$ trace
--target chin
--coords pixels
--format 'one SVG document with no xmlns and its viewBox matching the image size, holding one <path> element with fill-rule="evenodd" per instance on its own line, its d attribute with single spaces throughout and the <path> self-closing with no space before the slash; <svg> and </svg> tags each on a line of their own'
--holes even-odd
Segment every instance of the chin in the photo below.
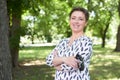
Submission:
<svg viewBox="0 0 120 80">
<path fill-rule="evenodd" d="M 76 30 L 75 32 L 75 30 L 71 32 L 75 33 L 79 33 L 81 31 Z"/>
</svg>

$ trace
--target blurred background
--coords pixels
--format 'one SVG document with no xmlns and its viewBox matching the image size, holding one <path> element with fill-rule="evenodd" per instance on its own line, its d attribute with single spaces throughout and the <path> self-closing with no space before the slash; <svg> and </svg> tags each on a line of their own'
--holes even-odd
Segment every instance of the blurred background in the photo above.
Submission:
<svg viewBox="0 0 120 80">
<path fill-rule="evenodd" d="M 6 3 L 8 19 L 9 25 L 8 26 L 9 38 L 8 36 L 9 43 L 8 45 L 10 49 L 10 53 L 12 62 L 8 64 L 12 64 L 12 79 L 15 80 L 53 80 L 54 76 L 54 68 L 48 67 L 45 63 L 45 59 L 46 57 L 60 40 L 67 37 L 70 37 L 71 33 L 71 31 L 69 27 L 69 13 L 72 8 L 78 6 L 86 8 L 89 12 L 90 16 L 88 23 L 88 24 L 85 30 L 85 34 L 90 37 L 93 41 L 93 56 L 91 60 L 90 69 L 89 67 L 90 71 L 91 80 L 120 80 L 120 67 L 119 69 L 120 63 L 120 31 L 120 0 L 6 0 Z M 3 19 L 3 21 L 7 21 L 7 19 Z M 4 8 L 0 9 L 4 11 Z M 3 44 L 0 45 L 4 45 L 4 42 Z"/>
</svg>

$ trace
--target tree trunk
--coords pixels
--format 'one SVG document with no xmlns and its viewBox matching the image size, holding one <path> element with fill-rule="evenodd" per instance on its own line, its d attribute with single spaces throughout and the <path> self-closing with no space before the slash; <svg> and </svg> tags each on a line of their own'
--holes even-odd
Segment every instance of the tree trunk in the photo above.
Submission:
<svg viewBox="0 0 120 80">
<path fill-rule="evenodd" d="M 10 47 L 12 58 L 12 63 L 13 67 L 17 67 L 18 65 L 19 49 L 20 37 L 20 27 L 21 19 L 21 15 L 17 14 L 13 14 L 16 12 L 13 12 L 12 17 L 12 22 L 11 35 L 11 47 Z"/>
<path fill-rule="evenodd" d="M 104 35 L 102 37 L 102 42 L 101 47 L 104 48 L 106 43 L 105 40 L 106 39 Z"/>
<path fill-rule="evenodd" d="M 106 27 L 102 36 L 102 48 L 104 48 L 106 43 L 105 41 L 106 37 L 106 34 L 109 27 L 109 23 L 105 25 L 107 26 Z M 110 18 L 109 21 L 110 23 Z"/>
<path fill-rule="evenodd" d="M 107 22 L 104 30 L 102 36 L 102 48 L 104 48 L 106 43 L 105 39 L 106 41 L 106 36 L 109 26 L 112 16 L 112 12 L 110 11 L 109 10 L 109 15 L 107 16 L 110 16 Z"/>
<path fill-rule="evenodd" d="M 11 31 L 10 36 L 10 48 L 12 59 L 12 65 L 13 67 L 17 67 L 18 65 L 19 50 L 20 37 L 21 31 L 20 33 L 21 29 L 21 26 L 20 28 L 21 24 L 21 16 L 22 12 L 21 5 L 21 0 L 12 0 L 10 1 L 8 0 L 10 5 L 11 2 L 12 4 L 12 6 L 10 6 L 11 13 L 8 14 L 11 14 L 11 24 L 12 24 L 10 28 L 10 33 Z M 17 8 L 16 6 L 17 4 Z"/>
<path fill-rule="evenodd" d="M 115 51 L 120 52 L 120 25 L 119 25 L 117 33 L 117 39 Z"/>
<path fill-rule="evenodd" d="M 117 2 L 119 3 L 118 8 L 119 20 L 119 24 L 117 34 L 117 38 L 116 47 L 114 51 L 120 52 L 120 0 Z"/>
<path fill-rule="evenodd" d="M 8 32 L 9 22 L 7 14 L 7 9 L 6 0 L 0 0 L 0 80 L 12 80 L 12 72 L 11 57 L 9 47 Z"/>
</svg>

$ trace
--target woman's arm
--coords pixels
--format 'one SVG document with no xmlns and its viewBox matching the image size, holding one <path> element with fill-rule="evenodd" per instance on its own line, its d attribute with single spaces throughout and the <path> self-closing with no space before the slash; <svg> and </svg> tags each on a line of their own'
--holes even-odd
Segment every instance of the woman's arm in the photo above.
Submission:
<svg viewBox="0 0 120 80">
<path fill-rule="evenodd" d="M 62 49 L 62 46 L 64 45 L 59 45 L 62 44 L 62 41 L 61 41 L 57 47 L 56 45 L 56 49 L 55 47 L 52 52 L 46 57 L 46 61 L 47 65 L 52 66 L 54 66 L 56 69 L 63 68 L 65 64 L 66 65 L 69 67 L 66 67 L 66 68 L 70 67 L 68 68 L 77 68 L 77 64 L 78 60 L 73 57 L 75 56 L 66 57 L 62 57 L 58 56 L 58 51 L 56 50 Z M 65 53 L 64 52 L 64 54 L 65 54 Z"/>
<path fill-rule="evenodd" d="M 52 52 L 46 59 L 46 61 L 47 65 L 52 66 L 53 66 L 57 69 L 60 70 L 64 67 L 66 66 L 65 65 L 69 66 L 67 67 L 66 68 L 70 69 L 71 68 L 77 68 L 78 66 L 77 65 L 78 61 L 77 58 L 76 60 L 74 56 L 66 57 L 58 57 L 57 55 L 57 51 L 55 50 L 53 51 Z"/>
<path fill-rule="evenodd" d="M 60 49 L 61 49 L 61 45 L 64 41 L 65 40 L 61 40 L 59 43 L 52 51 L 46 58 L 46 64 L 49 66 L 54 66 L 53 64 L 53 60 L 57 55 L 58 57 L 58 53 L 57 50 Z"/>
<path fill-rule="evenodd" d="M 84 64 L 86 68 L 87 68 L 90 62 L 90 58 L 92 54 L 92 41 L 90 40 L 85 41 L 83 40 L 82 45 L 81 45 L 77 47 L 78 49 L 76 49 L 77 51 L 76 53 L 77 53 L 83 57 Z M 72 62 L 72 58 L 68 57 L 69 58 L 64 60 L 65 61 L 63 64 L 61 64 L 61 69 L 62 71 L 72 71 L 72 70 L 75 70 L 76 67 L 76 62 L 75 63 L 74 62 Z M 73 61 L 74 61 L 74 57 L 73 57 Z M 79 67 L 77 66 L 77 68 Z M 79 62 L 77 61 L 77 62 Z M 72 63 L 74 63 L 72 64 Z M 76 60 L 75 60 L 76 61 Z"/>
<path fill-rule="evenodd" d="M 77 66 L 78 60 L 74 58 L 76 57 L 72 56 L 69 56 L 71 57 L 55 57 L 53 60 L 53 65 L 56 66 L 63 64 L 65 64 L 71 67 L 76 68 L 77 68 Z"/>
</svg>

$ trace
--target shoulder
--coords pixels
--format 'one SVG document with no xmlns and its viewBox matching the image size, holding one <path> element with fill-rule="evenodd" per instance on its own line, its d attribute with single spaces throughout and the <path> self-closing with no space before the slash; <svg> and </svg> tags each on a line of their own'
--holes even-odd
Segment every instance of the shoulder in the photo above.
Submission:
<svg viewBox="0 0 120 80">
<path fill-rule="evenodd" d="M 92 42 L 91 38 L 87 36 L 83 36 L 82 35 L 81 40 L 84 41 Z"/>
<path fill-rule="evenodd" d="M 82 36 L 80 39 L 81 42 L 84 42 L 92 45 L 92 41 L 90 37 L 86 36 Z"/>
<path fill-rule="evenodd" d="M 68 38 L 63 38 L 65 39 L 61 39 L 56 46 L 58 49 L 58 47 L 62 47 L 65 46 L 68 40 Z"/>
<path fill-rule="evenodd" d="M 61 39 L 59 42 L 59 44 L 62 44 L 67 42 L 69 38 L 63 38 L 65 39 Z"/>
<path fill-rule="evenodd" d="M 60 42 L 67 41 L 68 41 L 69 38 L 63 38 L 65 39 L 61 39 Z"/>
</svg>

